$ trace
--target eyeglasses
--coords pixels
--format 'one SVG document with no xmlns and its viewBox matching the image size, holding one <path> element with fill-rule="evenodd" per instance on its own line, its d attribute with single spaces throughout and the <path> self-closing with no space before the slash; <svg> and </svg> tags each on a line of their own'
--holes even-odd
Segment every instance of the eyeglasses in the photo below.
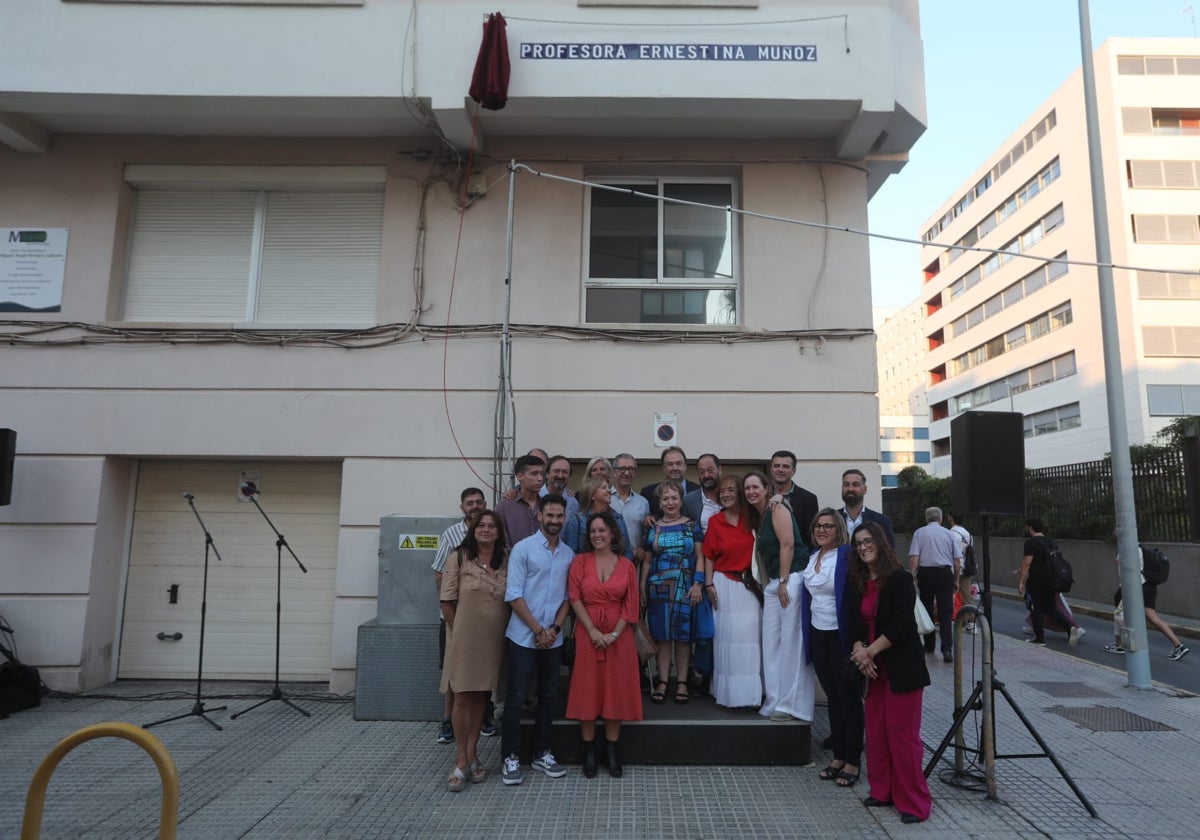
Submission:
<svg viewBox="0 0 1200 840">
<path fill-rule="evenodd" d="M 614 468 L 614 471 L 619 472 L 636 472 L 636 467 L 632 466 L 619 466 Z"/>
<path fill-rule="evenodd" d="M 836 529 L 836 525 L 831 523 L 819 523 L 813 525 L 812 528 L 813 531 L 831 531 Z"/>
<path fill-rule="evenodd" d="M 874 546 L 876 544 L 874 538 L 863 538 L 865 539 L 858 540 L 854 542 L 854 547 L 857 549 Z"/>
</svg>

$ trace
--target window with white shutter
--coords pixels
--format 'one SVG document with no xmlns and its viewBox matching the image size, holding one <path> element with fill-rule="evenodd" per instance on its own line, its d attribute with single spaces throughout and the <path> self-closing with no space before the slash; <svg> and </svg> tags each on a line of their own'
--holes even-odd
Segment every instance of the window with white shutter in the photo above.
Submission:
<svg viewBox="0 0 1200 840">
<path fill-rule="evenodd" d="M 383 214 L 382 182 L 371 184 L 304 183 L 282 178 L 277 189 L 261 181 L 230 190 L 229 168 L 214 168 L 211 183 L 200 177 L 183 187 L 174 181 L 157 186 L 138 181 L 122 305 L 122 318 L 128 321 L 278 325 L 367 326 L 375 324 Z"/>
</svg>

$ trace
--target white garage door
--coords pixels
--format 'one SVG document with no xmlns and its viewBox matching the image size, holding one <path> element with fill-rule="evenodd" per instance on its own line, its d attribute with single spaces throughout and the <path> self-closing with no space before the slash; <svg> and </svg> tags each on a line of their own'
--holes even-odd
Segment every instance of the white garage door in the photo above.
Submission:
<svg viewBox="0 0 1200 840">
<path fill-rule="evenodd" d="M 309 571 L 304 575 L 285 549 L 283 554 L 281 679 L 329 679 L 342 464 L 334 462 L 256 462 L 144 461 L 139 468 L 119 668 L 122 678 L 194 678 L 199 638 L 205 534 L 180 493 L 190 491 L 224 561 L 210 556 L 204 667 L 205 678 L 272 679 L 274 671 L 276 583 L 276 537 L 253 504 L 238 500 L 237 491 L 243 469 L 259 472 L 260 504 Z M 183 635 L 179 641 L 158 638 L 159 633 Z M 178 585 L 177 603 L 170 603 L 171 586 Z"/>
</svg>

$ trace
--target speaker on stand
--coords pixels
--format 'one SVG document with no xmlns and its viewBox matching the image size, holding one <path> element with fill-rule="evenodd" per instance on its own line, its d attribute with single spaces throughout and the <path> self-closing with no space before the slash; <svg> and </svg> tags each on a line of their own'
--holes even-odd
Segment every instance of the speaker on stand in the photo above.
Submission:
<svg viewBox="0 0 1200 840">
<path fill-rule="evenodd" d="M 983 675 L 966 701 L 961 703 L 962 651 L 959 644 L 956 659 L 956 705 L 953 723 L 924 769 L 927 779 L 952 741 L 956 739 L 956 761 L 952 772 L 958 777 L 964 776 L 962 753 L 969 752 L 983 756 L 988 799 L 996 799 L 995 761 L 1004 758 L 1048 758 L 1092 818 L 1098 816 L 1094 808 L 1010 694 L 993 666 L 994 646 L 991 617 L 991 563 L 988 536 L 988 516 L 1025 517 L 1025 469 L 1023 417 L 1020 413 L 967 411 L 957 416 L 951 423 L 952 506 L 957 512 L 979 515 L 981 524 L 983 581 L 981 611 L 965 606 L 962 613 L 975 614 L 983 649 Z M 1003 697 L 1041 749 L 1040 753 L 998 754 L 996 749 L 995 696 L 997 692 Z M 963 726 L 968 714 L 977 709 L 982 710 L 980 745 L 976 748 L 965 747 Z M 961 639 L 961 627 L 956 625 L 956 641 Z"/>
</svg>

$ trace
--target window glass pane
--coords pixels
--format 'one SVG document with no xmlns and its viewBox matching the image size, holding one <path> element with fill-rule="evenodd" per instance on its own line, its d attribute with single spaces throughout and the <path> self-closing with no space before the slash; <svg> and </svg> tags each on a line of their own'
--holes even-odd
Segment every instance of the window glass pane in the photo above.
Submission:
<svg viewBox="0 0 1200 840">
<path fill-rule="evenodd" d="M 1003 303 L 1005 307 L 1011 306 L 1022 299 L 1023 293 L 1022 285 L 1019 281 L 1003 291 Z"/>
<path fill-rule="evenodd" d="M 732 279 L 732 215 L 722 210 L 683 205 L 664 203 L 664 277 Z M 664 185 L 663 196 L 712 205 L 728 206 L 732 204 L 732 184 L 684 184 L 674 183 Z"/>
<path fill-rule="evenodd" d="M 601 287 L 586 289 L 586 321 L 590 323 L 728 324 L 736 323 L 736 292 L 732 289 L 717 290 L 672 288 L 658 289 L 641 289 Z"/>
<path fill-rule="evenodd" d="M 1061 378 L 1076 374 L 1076 368 L 1074 353 L 1070 353 L 1052 360 L 1054 365 L 1055 373 L 1055 378 Z"/>
<path fill-rule="evenodd" d="M 1147 392 L 1149 411 L 1150 416 L 1179 416 L 1183 415 L 1182 395 L 1180 387 L 1176 385 L 1147 385 Z"/>
<path fill-rule="evenodd" d="M 1182 385 L 1183 410 L 1181 414 L 1189 416 L 1200 416 L 1200 386 L 1196 385 Z"/>
<path fill-rule="evenodd" d="M 998 295 L 991 298 L 984 303 L 984 307 L 985 317 L 992 317 L 1002 310 L 1003 306 L 1000 296 Z"/>
<path fill-rule="evenodd" d="M 658 225 L 658 202 L 651 199 L 594 188 L 589 191 L 591 195 L 590 239 L 589 244 L 589 277 L 604 279 L 658 279 L 657 229 Z M 655 184 L 631 183 L 612 185 L 645 193 L 656 193 Z"/>
<path fill-rule="evenodd" d="M 1025 287 L 1025 294 L 1029 295 L 1046 284 L 1045 272 L 1039 271 L 1026 277 L 1024 281 Z"/>
<path fill-rule="evenodd" d="M 1036 386 L 1053 380 L 1053 366 L 1051 361 L 1047 361 L 1039 364 L 1030 369 L 1030 376 L 1031 384 Z"/>
<path fill-rule="evenodd" d="M 1064 263 L 1049 263 L 1046 268 L 1050 281 L 1066 273 L 1069 267 Z M 1061 254 L 1055 259 L 1066 259 L 1066 254 Z"/>
</svg>

